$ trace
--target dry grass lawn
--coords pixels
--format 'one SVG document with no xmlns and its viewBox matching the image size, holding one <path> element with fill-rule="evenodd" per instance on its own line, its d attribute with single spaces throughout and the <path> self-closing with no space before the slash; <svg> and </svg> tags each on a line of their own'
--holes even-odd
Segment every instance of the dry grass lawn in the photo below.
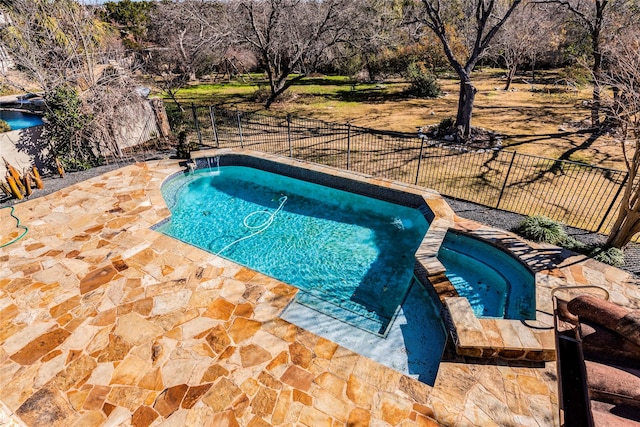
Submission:
<svg viewBox="0 0 640 427">
<path fill-rule="evenodd" d="M 475 84 L 479 91 L 476 97 L 473 120 L 474 125 L 506 135 L 505 146 L 518 152 L 581 162 L 619 169 L 623 168 L 619 143 L 610 136 L 592 137 L 591 133 L 579 132 L 577 125 L 590 117 L 589 108 L 583 103 L 591 98 L 590 86 L 578 89 L 559 83 L 561 77 L 553 72 L 545 72 L 543 84 L 530 85 L 521 78 L 515 81 L 510 91 L 504 91 L 504 71 L 490 69 L 473 73 Z M 409 98 L 402 93 L 407 83 L 397 81 L 375 85 L 357 84 L 354 89 L 346 78 L 321 77 L 302 80 L 301 84 L 293 86 L 288 97 L 272 106 L 272 113 L 285 113 L 366 127 L 404 132 L 415 132 L 421 126 L 435 124 L 446 118 L 456 116 L 458 81 L 452 78 L 439 80 L 445 95 L 436 99 Z M 202 104 L 213 103 L 253 110 L 261 110 L 261 104 L 251 101 L 251 96 L 257 87 L 250 84 L 197 85 L 179 93 L 183 101 Z"/>
</svg>

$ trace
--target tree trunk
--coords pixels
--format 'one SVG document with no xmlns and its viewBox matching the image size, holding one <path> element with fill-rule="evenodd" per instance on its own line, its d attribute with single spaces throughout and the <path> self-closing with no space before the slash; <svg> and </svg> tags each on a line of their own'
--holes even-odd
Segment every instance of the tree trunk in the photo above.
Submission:
<svg viewBox="0 0 640 427">
<path fill-rule="evenodd" d="M 594 53 L 594 62 L 592 71 L 594 78 L 593 97 L 593 101 L 591 111 L 591 118 L 592 126 L 596 127 L 600 125 L 600 118 L 599 116 L 601 107 L 600 82 L 601 54 L 599 53 Z"/>
<path fill-rule="evenodd" d="M 474 101 L 477 90 L 472 84 L 468 76 L 460 76 L 460 94 L 459 98 L 458 109 L 455 126 L 461 130 L 461 135 L 463 139 L 467 139 L 471 133 L 471 125 L 473 106 Z"/>
<path fill-rule="evenodd" d="M 286 80 L 281 80 L 271 85 L 271 94 L 265 103 L 265 109 L 268 110 L 273 103 L 286 89 L 289 85 Z"/>
<path fill-rule="evenodd" d="M 606 244 L 606 247 L 614 247 L 622 249 L 628 244 L 636 233 L 640 232 L 640 212 L 629 211 L 625 209 L 625 211 L 618 219 L 613 227 L 613 231 L 608 237 Z"/>
<path fill-rule="evenodd" d="M 506 84 L 504 90 L 507 91 L 510 89 L 510 86 L 515 75 L 518 64 L 517 62 L 514 62 L 512 66 L 510 68 L 508 73 L 507 78 Z"/>
</svg>

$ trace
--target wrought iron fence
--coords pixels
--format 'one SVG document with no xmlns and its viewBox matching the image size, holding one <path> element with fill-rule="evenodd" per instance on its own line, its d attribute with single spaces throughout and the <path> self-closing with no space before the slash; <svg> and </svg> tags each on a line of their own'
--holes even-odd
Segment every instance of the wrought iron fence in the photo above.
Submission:
<svg viewBox="0 0 640 427">
<path fill-rule="evenodd" d="M 384 131 L 291 116 L 282 117 L 212 107 L 192 106 L 180 122 L 184 129 L 193 132 L 201 148 L 225 148 L 240 147 L 308 161 L 435 189 L 443 195 L 525 215 L 543 215 L 571 226 L 590 231 L 607 232 L 613 223 L 621 200 L 621 192 L 628 178 L 627 171 L 603 168 L 585 164 L 518 153 L 506 150 L 472 149 L 464 146 L 448 145 L 413 134 Z"/>
</svg>

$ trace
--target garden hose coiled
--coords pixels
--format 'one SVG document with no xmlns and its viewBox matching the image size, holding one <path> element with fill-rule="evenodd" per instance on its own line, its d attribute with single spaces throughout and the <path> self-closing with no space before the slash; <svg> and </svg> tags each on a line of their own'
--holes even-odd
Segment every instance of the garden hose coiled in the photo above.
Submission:
<svg viewBox="0 0 640 427">
<path fill-rule="evenodd" d="M 16 220 L 16 228 L 18 228 L 24 230 L 19 236 L 6 243 L 0 245 L 0 248 L 3 248 L 12 244 L 15 243 L 21 239 L 26 235 L 28 231 L 28 227 L 21 225 L 20 220 L 14 213 L 15 208 L 13 207 L 15 206 L 9 206 L 1 208 L 0 209 L 11 209 L 10 215 Z"/>
</svg>

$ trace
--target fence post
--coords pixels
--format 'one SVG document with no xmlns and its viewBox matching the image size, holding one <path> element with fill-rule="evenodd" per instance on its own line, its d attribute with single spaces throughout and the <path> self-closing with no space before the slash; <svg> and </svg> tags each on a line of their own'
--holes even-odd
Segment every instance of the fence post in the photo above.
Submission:
<svg viewBox="0 0 640 427">
<path fill-rule="evenodd" d="M 210 116 L 212 124 L 212 127 L 216 144 L 216 148 L 219 148 L 219 140 L 216 126 L 216 122 L 214 109 L 213 105 L 209 107 L 210 111 Z"/>
<path fill-rule="evenodd" d="M 239 133 L 240 138 L 241 148 L 244 148 L 243 139 L 242 129 L 241 122 L 241 114 L 239 110 L 237 112 L 237 121 Z"/>
<path fill-rule="evenodd" d="M 511 170 L 515 159 L 516 153 L 514 150 L 505 178 L 505 179 L 502 186 L 495 208 L 498 209 L 505 190 Z"/>
<path fill-rule="evenodd" d="M 202 137 L 201 133 L 197 116 L 196 108 L 194 103 L 191 104 L 191 105 L 194 122 L 196 130 L 198 137 L 199 145 L 202 146 Z"/>
<path fill-rule="evenodd" d="M 291 115 L 289 112 L 287 115 L 287 136 L 288 140 L 289 152 L 291 159 L 293 156 L 292 149 L 291 130 Z"/>
<path fill-rule="evenodd" d="M 349 122 L 347 125 L 347 170 L 350 170 L 350 158 L 351 134 L 351 125 Z"/>
<path fill-rule="evenodd" d="M 421 138 L 421 145 L 419 155 L 418 163 L 417 167 L 415 180 L 414 185 L 418 185 L 419 176 L 421 167 L 421 162 L 422 160 L 425 143 L 425 138 Z"/>
<path fill-rule="evenodd" d="M 629 177 L 629 173 L 627 172 L 614 197 L 609 207 L 605 213 L 596 231 L 596 232 L 600 233 L 609 214 L 613 208 L 616 201 L 621 192 L 625 186 L 627 181 Z"/>
</svg>

